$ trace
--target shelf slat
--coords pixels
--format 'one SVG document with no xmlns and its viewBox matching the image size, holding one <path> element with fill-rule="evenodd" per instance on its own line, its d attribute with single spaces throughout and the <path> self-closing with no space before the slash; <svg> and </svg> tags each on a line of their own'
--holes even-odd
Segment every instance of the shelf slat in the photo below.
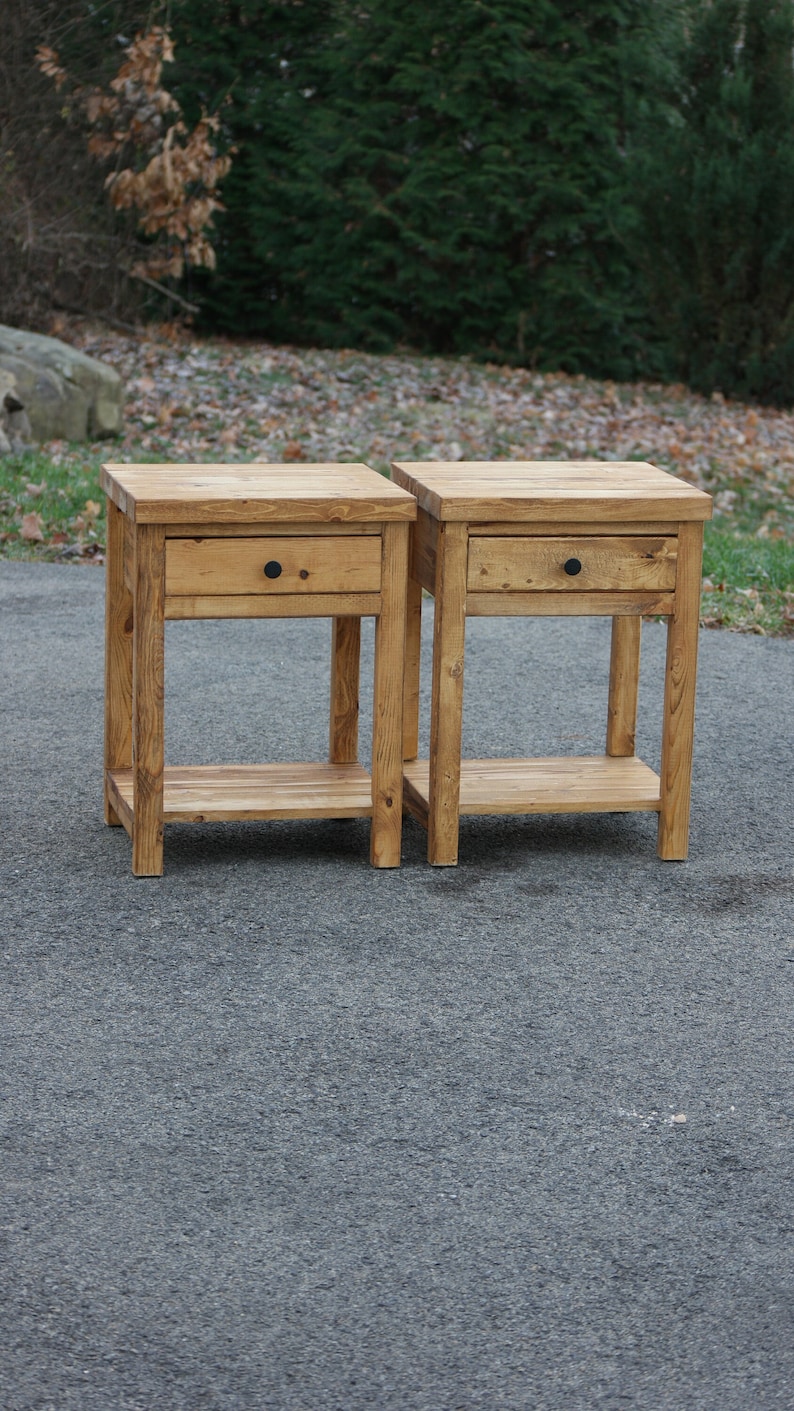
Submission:
<svg viewBox="0 0 794 1411">
<path fill-rule="evenodd" d="M 285 763 L 281 764 L 177 767 L 166 767 L 164 771 L 164 823 L 273 819 L 370 817 L 372 813 L 371 782 L 369 774 L 358 764 Z M 131 822 L 133 814 L 133 770 L 116 770 L 109 773 L 110 790 Z"/>
<path fill-rule="evenodd" d="M 461 764 L 460 815 L 601 812 L 658 811 L 660 807 L 660 782 L 657 774 L 636 757 L 593 756 L 551 758 L 463 760 Z M 426 826 L 429 791 L 429 764 L 426 759 L 405 764 L 405 802 L 407 810 Z"/>
</svg>

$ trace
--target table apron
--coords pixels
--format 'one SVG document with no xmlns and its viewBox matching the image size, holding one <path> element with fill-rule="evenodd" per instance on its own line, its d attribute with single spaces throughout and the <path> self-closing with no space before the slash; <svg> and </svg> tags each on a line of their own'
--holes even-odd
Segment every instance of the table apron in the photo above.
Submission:
<svg viewBox="0 0 794 1411">
<path fill-rule="evenodd" d="M 466 615 L 471 617 L 494 616 L 504 617 L 513 616 L 671 616 L 675 609 L 675 594 L 671 591 L 637 593 L 620 591 L 613 592 L 592 590 L 581 592 L 564 591 L 494 592 L 470 592 L 466 595 L 465 608 Z"/>
<path fill-rule="evenodd" d="M 166 595 L 164 617 L 168 620 L 183 620 L 249 618 L 295 618 L 380 616 L 382 599 L 380 593 L 342 594 L 314 594 L 245 595 Z"/>
</svg>

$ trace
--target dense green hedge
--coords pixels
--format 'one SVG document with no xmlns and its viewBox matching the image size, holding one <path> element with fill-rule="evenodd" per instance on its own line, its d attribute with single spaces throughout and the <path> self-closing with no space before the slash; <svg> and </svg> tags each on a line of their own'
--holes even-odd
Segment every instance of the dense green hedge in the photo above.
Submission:
<svg viewBox="0 0 794 1411">
<path fill-rule="evenodd" d="M 218 326 L 295 340 L 385 349 L 396 345 L 495 356 L 572 369 L 590 366 L 629 376 L 640 356 L 631 264 L 619 235 L 625 206 L 618 146 L 626 96 L 627 47 L 639 7 L 634 0 L 591 0 L 587 7 L 561 0 L 377 0 L 367 8 L 309 0 L 300 6 L 251 0 L 236 6 L 193 0 L 175 11 L 175 28 L 184 62 L 180 97 L 199 95 L 212 103 L 229 91 L 228 126 L 239 153 L 224 192 L 229 212 L 222 222 L 219 272 L 206 291 L 206 312 Z"/>
<path fill-rule="evenodd" d="M 794 13 L 791 0 L 716 0 L 695 5 L 688 32 L 680 36 L 663 122 L 637 122 L 630 165 L 642 239 L 633 247 L 658 336 L 667 348 L 672 373 L 693 387 L 790 404 L 794 401 Z"/>
<path fill-rule="evenodd" d="M 622 377 L 657 374 L 781 401 L 794 400 L 794 350 L 788 330 L 794 290 L 792 0 L 569 0 L 300 0 L 171 0 L 179 96 L 189 115 L 222 102 L 228 140 L 238 148 L 218 229 L 219 270 L 199 286 L 207 322 L 216 328 L 261 334 L 277 340 L 388 349 L 404 345 Z"/>
</svg>

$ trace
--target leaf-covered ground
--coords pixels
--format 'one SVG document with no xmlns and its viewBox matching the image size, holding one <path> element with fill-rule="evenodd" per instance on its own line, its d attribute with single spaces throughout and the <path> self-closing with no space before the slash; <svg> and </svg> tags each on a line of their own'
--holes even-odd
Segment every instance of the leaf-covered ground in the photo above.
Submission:
<svg viewBox="0 0 794 1411">
<path fill-rule="evenodd" d="M 82 446 L 53 443 L 0 463 L 0 551 L 7 557 L 102 562 L 104 542 L 104 509 L 97 479 L 101 460 L 264 461 L 311 461 L 363 461 L 385 472 L 391 459 L 647 459 L 714 494 L 716 518 L 707 529 L 703 613 L 705 623 L 771 633 L 794 633 L 794 413 L 697 396 L 680 386 L 622 384 L 416 355 L 373 356 L 351 351 L 305 350 L 190 336 L 168 327 L 131 337 L 75 325 L 60 334 L 118 369 L 126 384 L 125 436 L 119 442 Z"/>
</svg>

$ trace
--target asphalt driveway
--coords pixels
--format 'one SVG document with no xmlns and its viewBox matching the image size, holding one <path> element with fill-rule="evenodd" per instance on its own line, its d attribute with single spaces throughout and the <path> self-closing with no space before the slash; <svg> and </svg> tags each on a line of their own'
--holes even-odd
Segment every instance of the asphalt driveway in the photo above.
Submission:
<svg viewBox="0 0 794 1411">
<path fill-rule="evenodd" d="M 103 572 L 99 569 L 0 563 L 2 826 L 0 837 L 3 1062 L 2 1257 L 0 1404 L 4 1411 L 392 1411 L 743 1411 L 794 1406 L 791 1303 L 791 1141 L 792 821 L 794 642 L 702 633 L 690 862 L 659 863 L 652 815 L 464 819 L 458 870 L 429 869 L 421 830 L 409 820 L 400 871 L 369 869 L 366 822 L 234 824 L 167 828 L 164 878 L 134 880 L 126 834 L 101 822 Z M 329 626 L 326 622 L 171 623 L 167 630 L 167 754 L 171 763 L 324 757 Z M 593 753 L 603 749 L 608 652 L 607 622 L 477 619 L 467 629 L 466 754 Z M 657 767 L 664 628 L 644 629 L 640 754 Z"/>
</svg>

